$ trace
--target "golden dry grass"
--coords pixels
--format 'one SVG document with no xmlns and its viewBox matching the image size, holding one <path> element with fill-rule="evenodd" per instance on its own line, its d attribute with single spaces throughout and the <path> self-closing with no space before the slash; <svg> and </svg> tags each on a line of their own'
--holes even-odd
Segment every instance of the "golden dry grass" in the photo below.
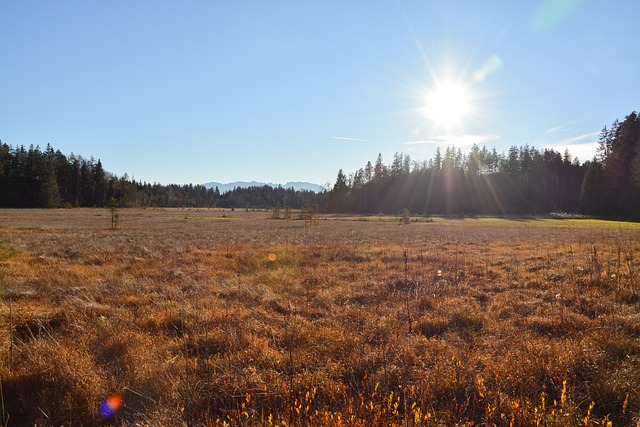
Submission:
<svg viewBox="0 0 640 427">
<path fill-rule="evenodd" d="M 272 220 L 269 212 L 176 209 L 122 210 L 119 230 L 111 230 L 108 210 L 77 209 L 69 210 L 0 210 L 0 257 L 1 303 L 0 331 L 1 425 L 138 425 L 161 426 L 206 425 L 388 426 L 492 425 L 509 426 L 636 425 L 640 420 L 640 228 L 635 224 L 580 220 L 422 219 L 401 225 L 397 218 L 325 216 L 312 227 L 299 220 Z M 113 418 L 104 419 L 99 404 L 114 394 L 122 397 L 123 406 Z"/>
</svg>

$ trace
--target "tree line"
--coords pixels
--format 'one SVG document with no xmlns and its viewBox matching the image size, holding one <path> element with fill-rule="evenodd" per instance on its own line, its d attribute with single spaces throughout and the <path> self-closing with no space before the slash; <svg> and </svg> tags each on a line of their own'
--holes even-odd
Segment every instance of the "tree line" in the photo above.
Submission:
<svg viewBox="0 0 640 427">
<path fill-rule="evenodd" d="M 262 187 L 238 188 L 221 194 L 217 188 L 209 189 L 201 185 L 152 184 L 131 179 L 126 175 L 119 177 L 104 170 L 101 161 L 72 154 L 67 156 L 48 145 L 43 151 L 38 147 L 12 147 L 0 141 L 0 208 L 106 207 L 113 198 L 120 207 L 247 207 L 268 208 L 278 206 L 299 209 L 309 203 L 318 206 L 322 205 L 322 196 L 312 192 L 266 186 Z"/>
<path fill-rule="evenodd" d="M 430 215 L 494 215 L 539 214 L 557 211 L 574 212 L 605 217 L 640 219 L 640 120 L 634 111 L 621 122 L 616 121 L 601 132 L 597 157 L 582 164 L 567 151 L 562 154 L 552 149 L 541 150 L 525 145 L 520 147 L 512 146 L 506 154 L 474 145 L 467 154 L 454 147 L 447 147 L 444 153 L 437 149 L 434 157 L 427 161 L 413 161 L 409 155 L 396 152 L 390 165 L 385 165 L 380 154 L 374 163 L 369 163 L 347 176 L 341 169 L 328 199 L 328 211 L 363 213 L 397 213 L 407 209 L 412 213 Z"/>
<path fill-rule="evenodd" d="M 286 208 L 301 209 L 306 205 L 312 205 L 317 209 L 326 210 L 325 195 L 316 193 L 309 190 L 295 190 L 292 188 L 284 188 L 281 186 L 273 187 L 266 185 L 261 186 L 252 186 L 244 188 L 239 187 L 224 193 L 220 196 L 217 206 L 225 208 L 238 207 L 269 208 Z"/>
<path fill-rule="evenodd" d="M 38 147 L 30 146 L 27 150 L 24 146 L 14 147 L 0 142 L 0 207 L 37 208 L 72 207 L 105 207 L 112 198 L 121 206 L 215 206 L 220 194 L 201 186 L 185 185 L 186 186 L 152 184 L 137 182 L 126 175 L 119 177 L 104 170 L 101 161 L 72 154 L 68 157 L 49 145 L 43 151 Z"/>
<path fill-rule="evenodd" d="M 603 128 L 599 138 L 597 156 L 582 164 L 567 151 L 562 154 L 552 149 L 542 150 L 526 145 L 520 147 L 512 146 L 506 154 L 475 145 L 466 154 L 456 147 L 447 147 L 443 152 L 438 148 L 432 159 L 417 161 L 405 154 L 396 153 L 390 164 L 385 164 L 380 153 L 376 160 L 348 175 L 340 170 L 332 190 L 319 193 L 267 186 L 239 188 L 221 194 L 217 188 L 208 189 L 201 185 L 153 184 L 135 181 L 126 175 L 119 177 L 104 170 L 101 161 L 72 154 L 68 157 L 49 145 L 43 151 L 38 147 L 12 147 L 0 141 L 0 207 L 105 207 L 113 198 L 121 207 L 200 207 L 300 209 L 310 205 L 320 212 L 377 213 L 395 214 L 407 210 L 413 214 L 436 215 L 493 215 L 542 214 L 556 211 L 581 213 L 594 216 L 640 220 L 640 119 L 634 111 L 622 121 Z"/>
</svg>

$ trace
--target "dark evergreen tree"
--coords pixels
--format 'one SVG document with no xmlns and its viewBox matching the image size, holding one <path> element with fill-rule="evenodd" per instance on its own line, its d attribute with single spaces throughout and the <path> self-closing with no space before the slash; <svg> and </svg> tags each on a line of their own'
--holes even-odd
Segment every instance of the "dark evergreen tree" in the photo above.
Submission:
<svg viewBox="0 0 640 427">
<path fill-rule="evenodd" d="M 390 169 L 392 178 L 393 177 L 397 177 L 401 175 L 403 171 L 403 155 L 400 153 L 396 152 L 394 155 L 393 161 L 391 165 L 391 169 Z"/>
<path fill-rule="evenodd" d="M 639 200 L 640 192 L 635 180 L 633 166 L 637 148 L 640 143 L 640 120 L 636 112 L 632 112 L 619 125 L 615 130 L 615 134 L 608 155 L 604 160 L 605 178 L 607 187 L 609 213 L 613 215 L 620 215 L 626 217 L 640 217 L 640 207 Z"/>
<path fill-rule="evenodd" d="M 92 169 L 92 178 L 91 176 L 93 191 L 93 205 L 102 207 L 107 205 L 107 191 L 108 187 L 107 182 L 105 171 L 103 169 L 101 161 L 100 162 L 99 158 L 95 165 Z"/>
<path fill-rule="evenodd" d="M 474 176 L 479 175 L 482 168 L 482 157 L 480 149 L 477 144 L 474 143 L 467 159 L 466 166 L 466 170 L 467 176 Z"/>
<path fill-rule="evenodd" d="M 603 178 L 604 174 L 602 163 L 595 158 L 592 160 L 594 161 L 588 162 L 580 193 L 580 211 L 586 213 L 597 215 L 602 215 L 606 213 L 606 207 L 604 197 L 604 182 Z"/>
<path fill-rule="evenodd" d="M 329 207 L 331 211 L 338 212 L 343 212 L 348 210 L 349 206 L 348 196 L 349 192 L 349 186 L 345 175 L 342 169 L 340 169 L 337 176 L 336 182 L 333 187 L 333 189 L 329 198 Z"/>
<path fill-rule="evenodd" d="M 383 162 L 381 153 L 379 153 L 375 163 L 374 170 L 374 178 L 375 180 L 380 179 L 386 176 L 386 168 Z"/>
<path fill-rule="evenodd" d="M 365 183 L 368 183 L 372 181 L 374 176 L 374 168 L 370 161 L 368 161 L 364 169 L 365 173 Z"/>
<path fill-rule="evenodd" d="M 640 183 L 637 178 L 640 167 L 640 119 L 636 112 L 632 112 L 621 122 L 615 120 L 610 128 L 604 127 L 600 134 L 598 142 L 598 156 L 588 167 L 582 187 L 580 205 L 581 211 L 588 214 L 627 218 L 640 219 Z"/>
<path fill-rule="evenodd" d="M 12 182 L 11 175 L 12 171 L 11 164 L 13 159 L 9 146 L 0 141 L 0 207 L 7 207 L 11 205 L 12 200 L 9 200 L 12 196 L 11 192 L 12 188 Z"/>
<path fill-rule="evenodd" d="M 440 150 L 440 146 L 436 147 L 435 155 L 433 165 L 434 163 L 434 169 L 436 170 L 440 170 L 442 167 L 442 158 Z"/>
<path fill-rule="evenodd" d="M 61 201 L 58 182 L 57 165 L 57 158 L 53 149 L 49 144 L 43 154 L 42 165 L 40 166 L 41 188 L 40 205 L 46 207 L 51 208 L 59 206 Z"/>
</svg>

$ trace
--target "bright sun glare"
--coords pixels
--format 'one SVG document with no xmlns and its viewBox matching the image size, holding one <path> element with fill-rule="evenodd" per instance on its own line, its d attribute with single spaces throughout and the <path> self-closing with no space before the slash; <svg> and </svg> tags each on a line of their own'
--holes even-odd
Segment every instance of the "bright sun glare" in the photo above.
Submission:
<svg viewBox="0 0 640 427">
<path fill-rule="evenodd" d="M 427 93 L 426 98 L 426 103 L 424 107 L 424 116 L 431 120 L 439 127 L 450 128 L 454 126 L 460 126 L 462 120 L 468 113 L 470 109 L 470 103 L 469 96 L 465 88 L 461 84 L 450 82 L 442 82 L 437 84 L 435 88 Z"/>
</svg>

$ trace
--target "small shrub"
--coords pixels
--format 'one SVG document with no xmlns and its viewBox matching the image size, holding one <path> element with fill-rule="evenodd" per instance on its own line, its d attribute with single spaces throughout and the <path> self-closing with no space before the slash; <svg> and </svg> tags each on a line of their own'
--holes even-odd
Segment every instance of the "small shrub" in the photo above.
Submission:
<svg viewBox="0 0 640 427">
<path fill-rule="evenodd" d="M 113 230 L 117 229 L 118 223 L 120 218 L 120 214 L 117 199 L 113 197 L 112 196 L 109 202 L 109 209 L 111 216 L 111 229 Z"/>
<path fill-rule="evenodd" d="M 401 214 L 401 216 L 400 221 L 404 224 L 410 224 L 411 220 L 411 215 L 410 211 L 406 208 L 404 208 Z"/>
</svg>

